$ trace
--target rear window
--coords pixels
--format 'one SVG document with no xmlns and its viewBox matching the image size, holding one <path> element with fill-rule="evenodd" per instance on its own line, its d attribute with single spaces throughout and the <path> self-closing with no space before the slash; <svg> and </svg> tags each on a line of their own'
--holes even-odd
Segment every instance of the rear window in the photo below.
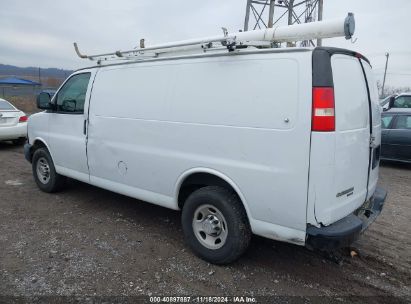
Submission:
<svg viewBox="0 0 411 304">
<path fill-rule="evenodd" d="M 15 108 L 8 102 L 4 100 L 0 100 L 0 110 L 15 110 Z"/>
</svg>

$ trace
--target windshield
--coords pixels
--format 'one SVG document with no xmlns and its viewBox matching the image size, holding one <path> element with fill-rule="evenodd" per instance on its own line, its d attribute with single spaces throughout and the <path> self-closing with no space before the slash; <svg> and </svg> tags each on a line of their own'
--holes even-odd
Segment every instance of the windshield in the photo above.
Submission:
<svg viewBox="0 0 411 304">
<path fill-rule="evenodd" d="M 0 110 L 16 110 L 10 103 L 4 100 L 0 100 Z"/>
<path fill-rule="evenodd" d="M 411 108 L 411 96 L 407 96 L 403 95 L 396 98 L 392 107 L 395 108 Z"/>
</svg>

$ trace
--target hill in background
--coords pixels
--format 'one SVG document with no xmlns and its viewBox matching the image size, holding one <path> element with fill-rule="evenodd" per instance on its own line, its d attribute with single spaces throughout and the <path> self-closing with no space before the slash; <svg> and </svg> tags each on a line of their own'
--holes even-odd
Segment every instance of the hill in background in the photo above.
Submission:
<svg viewBox="0 0 411 304">
<path fill-rule="evenodd" d="M 20 67 L 9 65 L 0 64 L 0 78 L 6 78 L 4 77 L 14 76 L 31 80 L 35 81 L 39 81 L 39 67 Z M 40 68 L 40 72 L 41 82 L 45 83 L 49 78 L 59 80 L 60 83 L 70 75 L 74 71 L 54 68 Z"/>
<path fill-rule="evenodd" d="M 29 114 L 39 111 L 36 105 L 36 98 L 39 92 L 44 89 L 57 89 L 63 82 L 73 71 L 54 68 L 40 68 L 40 80 L 39 77 L 39 67 L 20 67 L 9 65 L 0 64 L 0 79 L 10 77 L 14 77 L 26 79 L 41 83 L 43 87 L 39 88 L 11 87 L 0 87 L 0 98 L 4 98 L 13 104 L 19 109 Z"/>
</svg>

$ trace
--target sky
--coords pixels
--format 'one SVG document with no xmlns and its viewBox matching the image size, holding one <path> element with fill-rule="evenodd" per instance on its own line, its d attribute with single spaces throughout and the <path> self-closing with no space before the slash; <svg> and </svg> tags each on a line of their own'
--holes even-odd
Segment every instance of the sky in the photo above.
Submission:
<svg viewBox="0 0 411 304">
<path fill-rule="evenodd" d="M 91 54 L 111 51 L 131 49 L 139 44 L 140 38 L 145 38 L 147 46 L 151 44 L 219 34 L 224 26 L 232 32 L 243 28 L 246 0 L 118 0 L 114 1 L 98 0 L 73 0 L 67 1 L 45 0 L 0 0 L 0 63 L 21 66 L 52 67 L 68 69 L 75 69 L 91 65 L 88 61 L 77 57 L 71 44 L 77 41 L 82 52 Z M 355 42 L 341 38 L 324 39 L 323 45 L 347 48 L 360 52 L 370 59 L 378 80 L 382 80 L 385 62 L 385 52 L 390 53 L 386 84 L 393 86 L 411 86 L 411 28 L 409 16 L 411 11 L 411 0 L 324 0 L 324 20 L 343 17 L 349 12 L 354 12 L 356 21 Z"/>
</svg>

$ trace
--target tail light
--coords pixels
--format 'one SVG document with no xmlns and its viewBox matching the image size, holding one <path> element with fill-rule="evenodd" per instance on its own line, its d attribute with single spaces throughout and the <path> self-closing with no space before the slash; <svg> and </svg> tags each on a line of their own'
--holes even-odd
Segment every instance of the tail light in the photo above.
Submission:
<svg viewBox="0 0 411 304">
<path fill-rule="evenodd" d="M 19 119 L 19 123 L 26 122 L 27 122 L 28 118 L 27 116 L 21 116 Z"/>
<path fill-rule="evenodd" d="M 331 132 L 335 131 L 335 112 L 334 89 L 331 87 L 313 87 L 313 98 L 312 127 L 312 131 L 325 132 Z"/>
</svg>

